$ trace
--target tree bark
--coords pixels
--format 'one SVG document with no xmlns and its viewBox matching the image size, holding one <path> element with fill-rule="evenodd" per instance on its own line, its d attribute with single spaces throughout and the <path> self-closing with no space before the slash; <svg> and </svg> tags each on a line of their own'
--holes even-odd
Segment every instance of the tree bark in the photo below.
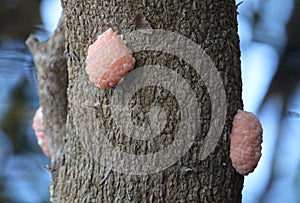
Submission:
<svg viewBox="0 0 300 203">
<path fill-rule="evenodd" d="M 45 132 L 48 145 L 49 151 L 53 160 L 58 160 L 60 157 L 63 144 L 63 139 L 66 133 L 67 100 L 67 65 L 64 51 L 65 35 L 64 37 L 65 29 L 65 25 L 64 16 L 63 13 L 56 29 L 50 38 L 44 42 L 39 42 L 35 35 L 31 34 L 26 41 L 26 44 L 32 53 L 36 68 L 36 71 L 40 101 L 40 105 L 43 109 L 43 116 L 45 128 Z"/>
<path fill-rule="evenodd" d="M 53 186 L 52 201 L 57 202 L 241 202 L 241 193 L 243 182 L 243 177 L 234 171 L 229 156 L 229 136 L 233 117 L 237 110 L 242 108 L 239 39 L 237 33 L 236 6 L 233 0 L 218 0 L 213 2 L 209 0 L 196 1 L 162 0 L 125 1 L 121 0 L 105 1 L 62 0 L 62 2 L 66 18 L 65 46 L 67 55 L 68 77 L 68 89 L 67 94 L 68 112 L 66 124 L 67 132 L 64 138 L 65 142 L 59 161 L 52 160 L 55 164 L 53 170 Z M 182 115 L 171 93 L 156 87 L 146 87 L 131 98 L 130 103 L 131 116 L 137 126 L 148 120 L 147 113 L 154 101 L 163 108 L 167 115 L 168 119 L 166 126 L 158 137 L 146 141 L 133 139 L 122 133 L 115 124 L 116 120 L 112 115 L 112 109 L 107 107 L 114 90 L 99 90 L 90 83 L 85 72 L 85 63 L 88 47 L 99 35 L 111 27 L 120 34 L 126 31 L 132 31 L 139 29 L 141 16 L 147 20 L 147 28 L 168 30 L 189 38 L 200 45 L 210 57 L 220 73 L 225 90 L 227 103 L 223 105 L 227 112 L 225 125 L 217 145 L 206 159 L 201 159 L 200 155 L 206 135 L 211 123 L 211 104 L 210 95 L 200 76 L 184 61 L 165 53 L 152 51 L 148 52 L 143 51 L 134 53 L 136 60 L 135 69 L 147 65 L 160 64 L 173 70 L 187 81 L 194 91 L 200 106 L 200 115 L 197 121 L 199 130 L 190 149 L 173 165 L 154 173 L 139 175 L 120 173 L 107 166 L 100 164 L 101 151 L 90 141 L 105 138 L 119 150 L 134 154 L 148 154 L 158 151 L 171 143 L 178 128 L 177 122 Z M 110 130 L 103 131 L 103 127 Z M 88 108 L 94 105 L 95 108 Z"/>
</svg>

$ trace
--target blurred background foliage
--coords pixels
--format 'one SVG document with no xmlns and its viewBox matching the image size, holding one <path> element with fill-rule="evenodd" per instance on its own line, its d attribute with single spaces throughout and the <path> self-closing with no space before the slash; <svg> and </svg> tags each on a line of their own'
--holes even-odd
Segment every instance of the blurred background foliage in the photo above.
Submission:
<svg viewBox="0 0 300 203">
<path fill-rule="evenodd" d="M 300 77 L 300 0 L 288 0 L 284 1 L 272 0 L 247 0 L 236 2 L 238 6 L 239 35 L 241 40 L 243 89 L 244 110 L 252 111 L 260 118 L 264 128 L 263 156 L 255 172 L 246 177 L 243 198 L 243 203 L 270 202 L 300 202 L 300 95 L 299 81 Z M 0 202 L 10 203 L 25 202 L 49 202 L 48 185 L 51 179 L 46 167 L 49 161 L 38 146 L 31 127 L 33 114 L 39 105 L 34 63 L 25 42 L 30 33 L 36 34 L 40 40 L 46 40 L 54 29 L 60 15 L 61 9 L 59 0 L 0 0 Z"/>
<path fill-rule="evenodd" d="M 49 25 L 42 14 L 46 8 L 50 9 L 52 3 L 56 4 L 59 9 L 49 10 L 50 15 L 60 15 L 59 1 L 51 0 L 46 1 L 36 0 L 0 0 L 0 202 L 10 203 L 19 202 L 31 202 L 35 203 L 44 202 L 49 202 L 48 185 L 51 179 L 50 175 L 45 166 L 50 163 L 48 158 L 43 154 L 36 141 L 32 128 L 32 118 L 36 109 L 39 105 L 36 82 L 34 64 L 30 53 L 24 42 L 30 34 L 35 33 L 42 40 L 47 39 L 52 31 Z"/>
</svg>

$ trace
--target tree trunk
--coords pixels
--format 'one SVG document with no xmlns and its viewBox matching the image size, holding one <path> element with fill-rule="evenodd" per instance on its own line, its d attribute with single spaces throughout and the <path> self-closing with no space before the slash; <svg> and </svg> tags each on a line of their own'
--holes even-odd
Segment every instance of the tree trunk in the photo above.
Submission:
<svg viewBox="0 0 300 203">
<path fill-rule="evenodd" d="M 193 0 L 181 1 L 177 0 L 109 1 L 100 0 L 94 1 L 62 0 L 65 15 L 66 27 L 65 33 L 68 74 L 68 89 L 67 93 L 68 111 L 66 125 L 67 132 L 63 140 L 65 141 L 60 158 L 54 157 L 52 163 L 53 187 L 52 197 L 54 202 L 241 202 L 241 192 L 244 178 L 237 174 L 232 167 L 229 155 L 229 137 L 233 116 L 237 110 L 242 108 L 239 40 L 237 33 L 236 6 L 234 0 L 201 1 Z M 173 55 L 172 49 L 167 53 L 163 53 L 167 46 L 161 49 L 149 51 L 142 50 L 133 52 L 136 62 L 135 70 L 147 65 L 162 65 L 151 68 L 160 74 L 161 66 L 167 67 L 184 80 L 192 89 L 196 96 L 199 113 L 190 126 L 182 126 L 186 129 L 195 128 L 197 132 L 191 145 L 186 145 L 187 150 L 179 157 L 173 162 L 168 162 L 177 151 L 167 155 L 165 160 L 167 164 L 160 160 L 151 160 L 165 166 L 158 168 L 144 169 L 134 168 L 139 159 L 131 165 L 125 160 L 112 153 L 110 157 L 103 157 L 106 152 L 104 142 L 108 141 L 113 147 L 124 154 L 142 155 L 155 154 L 177 140 L 176 135 L 180 130 L 180 120 L 184 117 L 180 102 L 176 102 L 176 94 L 170 90 L 150 85 L 139 90 L 129 100 L 131 119 L 138 127 L 148 122 L 149 127 L 153 121 L 162 126 L 159 119 L 168 118 L 160 134 L 152 139 L 137 139 L 126 134 L 117 125 L 122 109 L 118 109 L 118 105 L 111 107 L 114 90 L 100 90 L 90 83 L 85 72 L 85 64 L 88 46 L 102 33 L 111 27 L 120 34 L 124 33 L 129 42 L 128 46 L 132 48 L 134 41 L 129 39 L 131 32 L 138 30 L 145 34 L 145 43 L 156 31 L 142 30 L 144 24 L 147 28 L 167 30 L 188 38 L 199 44 L 210 57 L 218 71 L 198 74 L 188 61 Z M 221 78 L 226 94 L 226 102 L 218 105 L 213 103 L 220 98 L 212 97 L 218 89 L 212 78 L 218 74 Z M 226 113 L 224 126 L 213 126 L 212 137 L 217 139 L 205 139 L 215 121 L 213 113 L 217 108 Z M 151 72 L 146 72 L 130 76 L 132 80 L 164 77 Z M 153 120 L 150 113 L 154 103 L 158 109 L 157 120 Z M 192 99 L 192 95 L 185 94 L 186 101 Z M 124 85 L 130 85 L 125 75 Z M 162 45 L 166 39 L 157 39 Z M 124 98 L 119 95 L 121 104 Z M 191 135 L 186 130 L 186 137 Z M 188 112 L 194 111 L 189 107 Z"/>
</svg>

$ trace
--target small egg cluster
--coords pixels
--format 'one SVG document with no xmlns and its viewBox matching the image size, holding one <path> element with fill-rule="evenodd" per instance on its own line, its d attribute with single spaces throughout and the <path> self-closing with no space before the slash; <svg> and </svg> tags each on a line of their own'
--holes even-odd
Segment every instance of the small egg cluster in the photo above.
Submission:
<svg viewBox="0 0 300 203">
<path fill-rule="evenodd" d="M 261 150 L 262 136 L 263 130 L 261 125 L 257 117 L 253 114 L 242 110 L 238 110 L 238 111 L 234 118 L 233 122 L 232 131 L 230 137 L 230 157 L 232 161 L 233 166 L 237 172 L 243 175 L 247 175 L 252 172 L 253 172 L 256 167 L 261 156 Z"/>
<path fill-rule="evenodd" d="M 46 136 L 44 130 L 44 125 L 42 109 L 40 106 L 37 110 L 33 119 L 33 123 L 32 128 L 34 129 L 37 140 L 39 145 L 42 149 L 45 155 L 50 158 L 50 154 L 46 139 Z"/>
<path fill-rule="evenodd" d="M 135 64 L 135 60 L 129 50 L 122 38 L 115 32 L 110 28 L 102 34 L 98 36 L 98 38 L 93 44 L 89 46 L 88 51 L 86 62 L 86 72 L 89 78 L 90 82 L 94 84 L 98 87 L 102 89 L 108 89 L 117 85 L 130 70 L 132 70 Z"/>
</svg>

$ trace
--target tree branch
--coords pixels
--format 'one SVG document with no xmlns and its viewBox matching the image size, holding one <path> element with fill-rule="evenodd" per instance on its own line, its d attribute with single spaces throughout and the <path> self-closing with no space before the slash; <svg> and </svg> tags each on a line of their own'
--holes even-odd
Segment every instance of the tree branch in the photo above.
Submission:
<svg viewBox="0 0 300 203">
<path fill-rule="evenodd" d="M 44 42 L 39 42 L 35 35 L 30 35 L 26 42 L 26 43 L 32 54 L 35 63 L 39 94 L 40 100 L 40 104 L 43 108 L 43 116 L 45 127 L 46 138 L 48 143 L 52 161 L 58 158 L 63 145 L 63 138 L 66 132 L 67 100 L 67 79 L 68 79 L 66 59 L 64 53 L 65 47 L 64 26 L 65 22 L 63 13 L 56 29 L 50 38 Z"/>
</svg>

